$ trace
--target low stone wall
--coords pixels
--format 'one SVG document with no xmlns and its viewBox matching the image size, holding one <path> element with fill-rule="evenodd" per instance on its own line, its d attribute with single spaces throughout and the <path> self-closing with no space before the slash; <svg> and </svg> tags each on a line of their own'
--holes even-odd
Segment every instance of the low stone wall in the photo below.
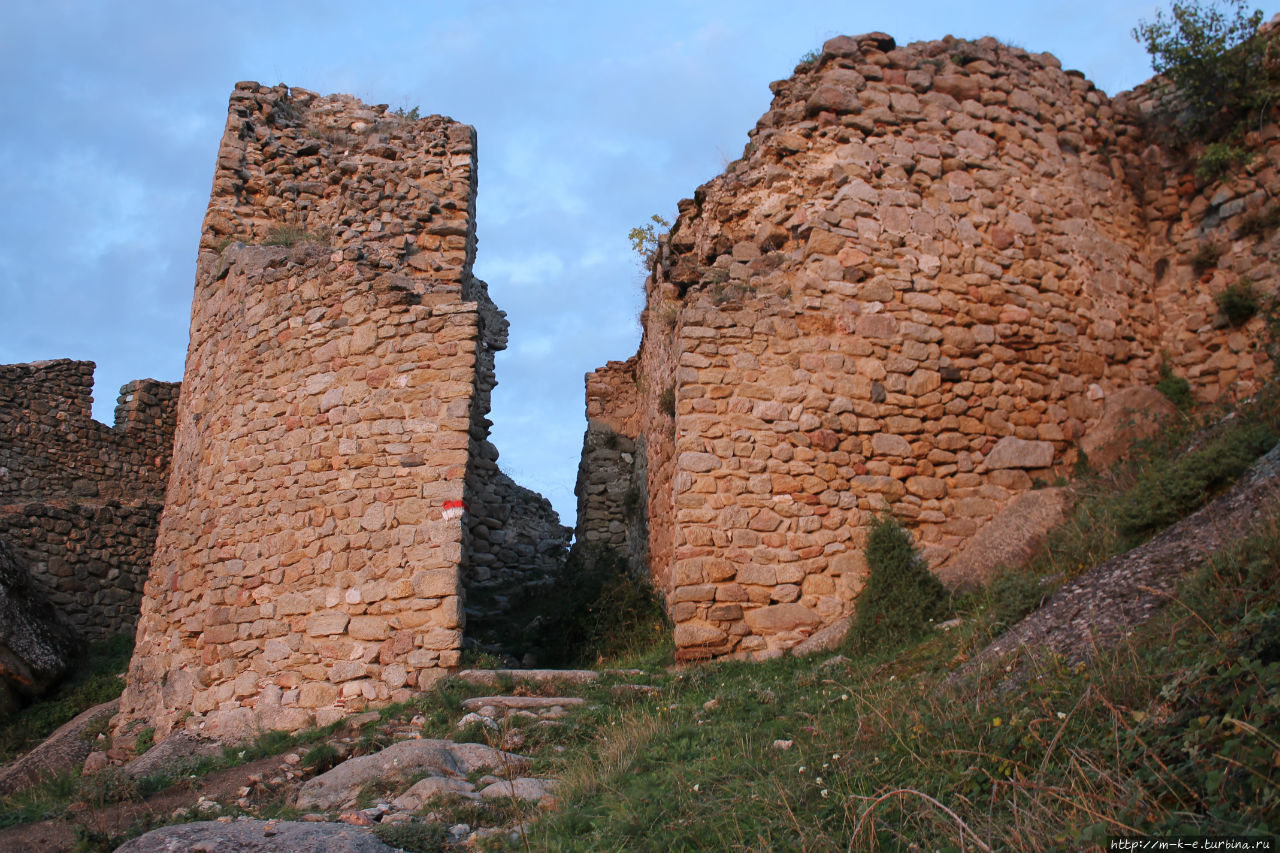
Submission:
<svg viewBox="0 0 1280 853">
<path fill-rule="evenodd" d="M 123 504 L 113 501 L 95 505 L 71 502 L 64 505 L 37 503 L 10 506 L 0 513 L 0 536 L 24 556 L 33 577 L 44 586 L 50 601 L 84 639 L 96 641 L 132 631 L 136 625 L 143 589 L 154 548 L 157 526 L 162 506 L 158 503 Z"/>
<path fill-rule="evenodd" d="M 55 496 L 102 499 L 131 499 L 140 493 L 162 496 L 167 472 L 179 384 L 140 379 L 121 388 L 114 429 L 91 418 L 94 363 L 62 360 L 0 366 L 0 505 Z"/>
</svg>

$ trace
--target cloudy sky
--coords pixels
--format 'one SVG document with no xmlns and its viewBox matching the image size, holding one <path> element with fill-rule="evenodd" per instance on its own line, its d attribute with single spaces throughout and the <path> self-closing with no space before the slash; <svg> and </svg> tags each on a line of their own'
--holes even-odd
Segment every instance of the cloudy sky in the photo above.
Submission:
<svg viewBox="0 0 1280 853">
<path fill-rule="evenodd" d="M 809 0 L 787 3 L 742 0 L 595 2 L 289 2 L 0 0 L 0 112 L 6 117 L 0 132 L 0 364 L 64 357 L 96 361 L 95 416 L 110 423 L 118 386 L 135 377 L 180 380 L 185 357 L 196 248 L 229 94 L 236 80 L 289 84 L 452 117 L 477 127 L 479 140 L 479 251 L 476 269 L 511 320 L 511 347 L 499 356 L 493 435 L 508 474 L 551 499 L 567 524 L 575 514 L 573 487 L 583 428 L 583 374 L 610 359 L 626 359 L 637 347 L 642 277 L 625 235 L 655 212 L 673 219 L 676 203 L 739 156 L 755 121 L 769 106 L 768 82 L 790 75 L 800 57 L 833 35 L 885 30 L 902 43 L 952 35 L 974 38 L 990 35 L 1033 51 L 1050 51 L 1110 94 L 1131 87 L 1151 74 L 1148 57 L 1129 34 L 1136 22 L 1153 17 L 1158 5 L 1117 0 L 1010 2 L 920 0 L 910 3 Z"/>
</svg>

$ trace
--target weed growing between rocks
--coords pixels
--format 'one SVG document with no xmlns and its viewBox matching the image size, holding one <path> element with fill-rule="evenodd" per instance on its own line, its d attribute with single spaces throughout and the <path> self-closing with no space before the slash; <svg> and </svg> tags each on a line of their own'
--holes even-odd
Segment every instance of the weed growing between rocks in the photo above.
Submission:
<svg viewBox="0 0 1280 853">
<path fill-rule="evenodd" d="M 441 853 L 449 849 L 452 838 L 447 829 L 439 824 L 416 821 L 376 826 L 373 831 L 380 840 L 407 853 Z"/>
<path fill-rule="evenodd" d="M 1180 410 L 1185 412 L 1190 410 L 1194 404 L 1194 400 L 1189 383 L 1184 377 L 1174 374 L 1171 366 L 1166 362 L 1160 365 L 1159 372 L 1159 378 L 1155 387 Z"/>
<path fill-rule="evenodd" d="M 1219 310 L 1231 326 L 1236 327 L 1242 326 L 1258 313 L 1261 306 L 1251 280 L 1244 278 L 1227 287 L 1214 298 Z"/>
</svg>

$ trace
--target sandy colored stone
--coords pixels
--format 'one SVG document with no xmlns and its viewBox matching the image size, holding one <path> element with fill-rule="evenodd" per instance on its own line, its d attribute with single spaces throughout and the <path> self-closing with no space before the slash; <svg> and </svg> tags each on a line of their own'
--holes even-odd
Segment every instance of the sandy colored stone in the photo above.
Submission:
<svg viewBox="0 0 1280 853">
<path fill-rule="evenodd" d="M 475 743 L 461 744 L 446 740 L 423 739 L 398 742 L 376 753 L 350 759 L 305 783 L 296 797 L 296 807 L 306 810 L 327 810 L 350 805 L 363 786 L 373 779 L 389 780 L 426 772 L 431 775 L 461 779 L 480 769 L 517 771 L 528 767 L 528 758 Z"/>
<path fill-rule="evenodd" d="M 809 608 L 797 603 L 782 603 L 745 611 L 744 618 L 748 626 L 757 633 L 766 635 L 815 628 L 821 621 L 819 615 Z"/>
<path fill-rule="evenodd" d="M 1167 422 L 1178 415 L 1177 407 L 1163 394 L 1153 388 L 1141 386 L 1116 391 L 1106 397 L 1103 411 L 1097 423 L 1080 439 L 1079 446 L 1086 454 L 1090 465 L 1100 470 L 1106 470 L 1123 458 L 1136 441 L 1152 436 Z"/>
<path fill-rule="evenodd" d="M 967 586 L 984 583 L 1001 567 L 1016 568 L 1024 564 L 1052 528 L 1061 522 L 1065 516 L 1067 492 L 1064 488 L 1047 488 L 1027 492 L 1017 496 L 988 521 L 982 525 L 974 535 L 942 565 L 933 571 L 950 587 Z"/>
<path fill-rule="evenodd" d="M 1036 469 L 1052 466 L 1055 451 L 1051 442 L 1027 440 L 1011 436 L 1006 436 L 998 441 L 986 458 L 987 467 L 994 469 L 1009 468 Z"/>
</svg>

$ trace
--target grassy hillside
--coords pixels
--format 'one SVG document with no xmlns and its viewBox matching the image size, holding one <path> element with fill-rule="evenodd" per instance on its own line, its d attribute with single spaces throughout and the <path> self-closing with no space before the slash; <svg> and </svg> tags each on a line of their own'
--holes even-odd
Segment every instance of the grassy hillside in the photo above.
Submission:
<svg viewBox="0 0 1280 853">
<path fill-rule="evenodd" d="M 1067 850 L 1100 846 L 1108 836 L 1280 832 L 1280 515 L 1188 577 L 1164 613 L 1083 668 L 1044 665 L 1028 686 L 1000 695 L 979 683 L 951 690 L 942 685 L 951 672 L 1060 584 L 1114 554 L 1130 549 L 1220 492 L 1275 442 L 1279 407 L 1269 395 L 1204 429 L 1182 422 L 1113 474 L 1083 477 L 1076 485 L 1077 507 L 1028 569 L 1003 572 L 985 592 L 954 603 L 961 623 L 916 643 L 856 654 L 780 660 L 764 664 L 720 663 L 668 675 L 663 695 L 620 712 L 568 763 L 563 807 L 529 829 L 533 850 L 777 850 L 918 849 Z"/>
</svg>

